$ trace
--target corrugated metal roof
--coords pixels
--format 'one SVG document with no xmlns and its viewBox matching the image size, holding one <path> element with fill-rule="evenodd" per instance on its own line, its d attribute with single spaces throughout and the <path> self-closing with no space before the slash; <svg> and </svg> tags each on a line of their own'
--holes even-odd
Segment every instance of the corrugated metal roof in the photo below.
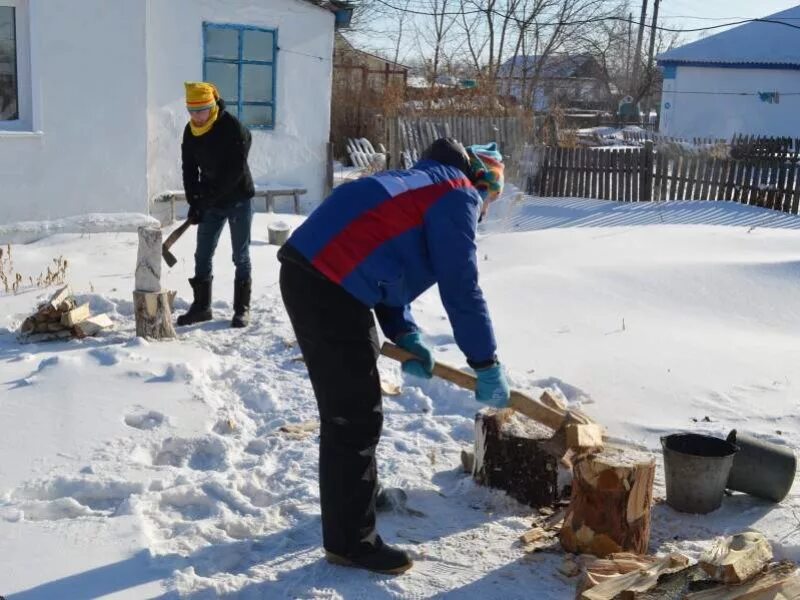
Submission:
<svg viewBox="0 0 800 600">
<path fill-rule="evenodd" d="M 546 58 L 541 70 L 541 78 L 565 78 L 574 77 L 578 70 L 593 58 L 589 55 L 552 55 Z M 507 60 L 499 69 L 498 76 L 503 77 L 513 76 L 521 78 L 527 74 L 529 76 L 535 72 L 538 63 L 542 60 L 541 56 L 531 55 L 533 56 L 517 56 Z"/>
<path fill-rule="evenodd" d="M 800 66 L 800 28 L 769 22 L 751 22 L 673 49 L 658 56 L 659 63 L 679 63 L 734 65 L 745 67 L 773 66 Z M 778 21 L 800 27 L 800 5 L 764 18 L 773 21 Z"/>
</svg>

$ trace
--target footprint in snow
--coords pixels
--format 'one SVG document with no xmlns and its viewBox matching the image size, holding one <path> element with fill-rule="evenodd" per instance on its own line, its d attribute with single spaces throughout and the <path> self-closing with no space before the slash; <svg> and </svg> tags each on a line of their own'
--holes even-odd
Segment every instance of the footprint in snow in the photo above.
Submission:
<svg viewBox="0 0 800 600">
<path fill-rule="evenodd" d="M 125 416 L 124 420 L 127 425 L 133 428 L 143 430 L 152 430 L 162 425 L 166 420 L 164 415 L 157 411 L 145 412 L 133 413 Z"/>
</svg>

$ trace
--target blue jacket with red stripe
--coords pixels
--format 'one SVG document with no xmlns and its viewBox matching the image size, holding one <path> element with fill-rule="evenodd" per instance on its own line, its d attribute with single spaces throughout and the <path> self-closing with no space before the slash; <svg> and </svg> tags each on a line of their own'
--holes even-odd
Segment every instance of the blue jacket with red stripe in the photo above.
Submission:
<svg viewBox="0 0 800 600">
<path fill-rule="evenodd" d="M 483 362 L 494 358 L 496 345 L 488 309 L 478 282 L 475 235 L 482 201 L 477 191 L 459 169 L 423 159 L 410 170 L 385 172 L 340 186 L 296 230 L 287 243 L 298 251 L 322 273 L 370 308 L 374 308 L 384 334 L 394 341 L 402 334 L 417 329 L 408 304 L 437 282 L 441 298 L 452 325 L 457 345 L 471 362 Z"/>
</svg>

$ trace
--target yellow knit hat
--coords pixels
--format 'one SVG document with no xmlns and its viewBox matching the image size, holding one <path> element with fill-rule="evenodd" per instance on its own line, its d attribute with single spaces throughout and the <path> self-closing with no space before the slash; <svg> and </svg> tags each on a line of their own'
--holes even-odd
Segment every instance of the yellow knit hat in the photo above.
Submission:
<svg viewBox="0 0 800 600">
<path fill-rule="evenodd" d="M 185 82 L 187 109 L 191 112 L 206 110 L 214 107 L 219 99 L 219 94 L 217 88 L 213 84 L 202 82 Z"/>
</svg>

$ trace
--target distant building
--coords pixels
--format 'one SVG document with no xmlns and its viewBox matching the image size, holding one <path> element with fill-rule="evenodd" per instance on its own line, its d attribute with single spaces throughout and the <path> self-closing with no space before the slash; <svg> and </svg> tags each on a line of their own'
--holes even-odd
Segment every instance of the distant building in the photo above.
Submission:
<svg viewBox="0 0 800 600">
<path fill-rule="evenodd" d="M 747 134 L 797 137 L 800 130 L 800 28 L 800 6 L 766 17 L 771 21 L 782 21 L 792 26 L 766 22 L 752 22 L 674 49 L 659 56 L 658 62 L 663 71 L 664 81 L 661 108 L 660 131 L 669 136 L 730 138 L 734 134 Z"/>
<path fill-rule="evenodd" d="M 517 56 L 506 61 L 498 70 L 499 92 L 504 95 L 508 92 L 519 102 L 525 102 L 535 77 L 531 106 L 537 111 L 545 111 L 557 105 L 566 108 L 593 109 L 607 109 L 611 99 L 610 89 L 603 75 L 602 67 L 592 55 L 553 55 L 545 58 L 538 56 Z"/>
</svg>

